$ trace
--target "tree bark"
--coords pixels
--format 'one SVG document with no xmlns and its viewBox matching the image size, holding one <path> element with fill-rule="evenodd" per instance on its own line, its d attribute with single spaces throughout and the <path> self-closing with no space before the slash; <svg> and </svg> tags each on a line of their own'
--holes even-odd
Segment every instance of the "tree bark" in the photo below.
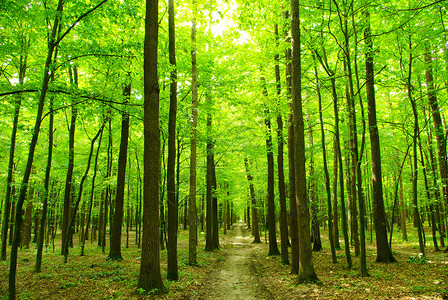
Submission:
<svg viewBox="0 0 448 300">
<path fill-rule="evenodd" d="M 256 199 L 255 195 L 255 191 L 253 183 L 253 178 L 250 172 L 249 167 L 248 159 L 246 158 L 245 157 L 244 162 L 246 171 L 246 175 L 249 183 L 249 186 L 251 201 L 252 225 L 252 234 L 254 237 L 254 239 L 252 243 L 261 243 L 259 231 L 259 223 L 257 209 Z"/>
<path fill-rule="evenodd" d="M 129 115 L 126 110 L 126 106 L 129 101 L 131 93 L 131 86 L 130 82 L 125 82 L 123 90 L 123 105 L 122 120 L 121 133 L 120 148 L 118 160 L 117 179 L 115 206 L 115 211 L 113 221 L 111 228 L 110 251 L 107 260 L 123 260 L 121 253 L 121 237 L 123 220 L 124 210 L 124 197 L 125 187 L 126 171 L 127 157 L 129 133 Z M 130 74 L 128 73 L 126 77 L 130 81 Z"/>
<path fill-rule="evenodd" d="M 436 138 L 438 151 L 438 158 L 440 178 L 442 185 L 442 195 L 444 199 L 446 204 L 448 204 L 448 169 L 446 147 L 446 140 L 439 107 L 437 97 L 435 91 L 432 67 L 432 60 L 431 53 L 427 47 L 425 55 L 425 70 L 426 82 L 428 91 L 427 91 L 429 102 L 431 109 Z"/>
<path fill-rule="evenodd" d="M 95 142 L 102 133 L 104 128 L 104 124 L 103 124 L 96 135 L 91 141 L 90 149 L 86 168 L 85 172 L 80 182 L 78 194 L 76 201 L 73 208 L 71 217 L 65 234 L 66 236 L 64 250 L 65 248 L 64 257 L 64 263 L 67 263 L 69 251 L 69 245 L 70 241 L 69 236 L 71 235 L 75 222 L 78 211 L 78 208 L 82 198 L 83 187 L 84 183 L 87 178 L 90 168 L 91 159 L 93 155 L 94 147 Z"/>
<path fill-rule="evenodd" d="M 375 232 L 376 232 L 377 256 L 376 261 L 388 263 L 396 261 L 392 254 L 387 238 L 387 232 L 384 205 L 383 196 L 380 143 L 376 115 L 376 106 L 374 84 L 373 53 L 373 44 L 370 32 L 370 27 L 369 14 L 366 10 L 367 26 L 364 32 L 366 43 L 368 48 L 366 54 L 366 87 L 368 106 L 368 111 L 369 129 L 371 145 L 372 175 L 373 184 L 372 189 L 373 208 Z M 363 272 L 364 270 L 361 270 L 361 275 L 365 276 Z M 367 274 L 367 269 L 364 273 Z"/>
<path fill-rule="evenodd" d="M 11 249 L 10 260 L 9 280 L 8 295 L 10 300 L 16 299 L 16 285 L 17 253 L 20 241 L 20 229 L 22 221 L 22 209 L 26 194 L 32 167 L 36 144 L 38 139 L 45 101 L 47 91 L 50 78 L 50 70 L 52 63 L 52 58 L 56 43 L 55 44 L 57 30 L 63 7 L 63 0 L 58 0 L 57 12 L 51 33 L 48 43 L 48 51 L 45 64 L 41 90 L 40 93 L 35 123 L 29 148 L 28 156 L 25 170 L 20 188 L 19 196 L 16 203 L 15 214 L 14 236 Z"/>
<path fill-rule="evenodd" d="M 196 191 L 197 161 L 197 138 L 196 140 L 197 131 L 198 95 L 197 69 L 196 46 L 196 15 L 197 9 L 196 4 L 196 0 L 192 0 L 193 16 L 191 27 L 191 53 L 192 75 L 192 118 L 191 127 L 190 172 L 189 210 L 189 265 L 197 265 L 197 251 L 196 247 L 197 243 L 197 235 L 196 220 L 197 216 L 196 207 Z"/>
<path fill-rule="evenodd" d="M 143 229 L 141 262 L 138 283 L 138 288 L 143 289 L 146 293 L 154 291 L 157 293 L 165 293 L 166 289 L 162 280 L 160 266 L 159 229 L 160 223 L 158 210 L 159 202 L 159 175 L 160 143 L 159 120 L 159 95 L 160 91 L 157 72 L 158 68 L 157 60 L 158 38 L 158 0 L 146 0 L 145 38 L 144 45 L 144 150 L 144 186 Z"/>
<path fill-rule="evenodd" d="M 292 72 L 292 65 L 291 61 L 292 51 L 291 47 L 287 47 L 285 51 L 286 67 L 286 73 L 285 71 L 287 96 L 290 108 L 290 112 L 288 116 L 288 151 L 289 173 L 288 172 L 289 180 L 289 206 L 290 210 L 289 214 L 290 218 L 289 224 L 291 241 L 291 274 L 298 274 L 299 262 L 299 244 L 298 231 L 297 206 L 295 192 L 294 148 L 294 129 L 292 101 L 292 78 L 291 80 Z M 286 28 L 284 31 L 284 36 L 287 44 L 291 44 L 291 39 Z M 289 11 L 284 11 L 284 17 L 286 20 L 290 19 Z"/>
<path fill-rule="evenodd" d="M 6 191 L 4 205 L 2 224 L 2 232 L 1 237 L 2 241 L 1 248 L 1 261 L 6 261 L 6 253 L 8 237 L 8 230 L 10 218 L 12 201 L 11 202 L 12 194 L 11 192 L 12 190 L 14 163 L 16 140 L 20 110 L 22 99 L 21 93 L 19 94 L 16 99 L 14 110 L 13 124 L 12 129 L 10 146 L 9 153 L 8 170 L 6 186 Z M 22 43 L 23 41 L 22 47 L 25 47 L 24 52 L 26 54 L 20 54 L 19 79 L 19 84 L 23 87 L 27 67 L 28 51 L 26 48 L 30 42 L 23 38 Z M 11 237 L 13 235 L 12 229 L 9 233 Z"/>
<path fill-rule="evenodd" d="M 298 283 L 310 282 L 314 282 L 318 280 L 314 270 L 310 237 L 310 220 L 306 190 L 305 152 L 304 131 L 304 126 L 302 109 L 301 82 L 301 57 L 299 0 L 290 0 L 291 18 L 292 57 L 292 94 L 291 92 L 293 106 L 294 126 L 295 183 L 296 200 L 298 208 L 298 216 L 299 224 L 298 235 L 300 243 L 299 250 L 299 268 Z"/>
<path fill-rule="evenodd" d="M 268 189 L 267 191 L 268 195 L 267 204 L 268 209 L 267 216 L 267 221 L 269 237 L 269 248 L 268 255 L 280 255 L 280 252 L 278 248 L 276 234 L 275 204 L 274 183 L 274 163 L 273 150 L 271 129 L 271 125 L 269 115 L 269 111 L 267 110 L 265 111 L 266 117 L 265 116 L 266 134 L 267 161 L 268 171 Z M 264 87 L 265 93 L 265 97 L 267 92 Z"/>
<path fill-rule="evenodd" d="M 314 162 L 313 148 L 314 144 L 313 138 L 312 127 L 310 119 L 308 112 L 306 116 L 307 121 L 308 143 L 311 150 L 309 162 L 309 173 L 308 188 L 309 202 L 311 205 L 311 241 L 313 244 L 313 251 L 319 251 L 323 250 L 320 235 L 320 231 L 318 217 L 318 200 L 315 193 Z"/>
<path fill-rule="evenodd" d="M 74 162 L 74 145 L 75 141 L 76 121 L 78 113 L 77 107 L 72 102 L 72 112 L 69 131 L 69 146 L 68 153 L 69 151 L 68 164 L 65 186 L 64 199 L 63 213 L 62 220 L 62 231 L 61 252 L 62 256 L 65 252 L 66 239 L 67 235 L 66 234 L 71 213 L 71 208 L 74 189 L 72 182 L 73 178 Z M 74 83 L 76 87 L 78 85 L 77 74 L 77 69 L 78 68 L 74 67 Z M 70 74 L 71 72 L 71 66 L 70 68 Z"/>
<path fill-rule="evenodd" d="M 278 184 L 279 193 L 280 213 L 279 221 L 280 225 L 281 248 L 280 246 L 281 254 L 282 264 L 289 264 L 288 243 L 288 230 L 287 221 L 286 198 L 285 178 L 284 173 L 284 164 L 283 151 L 284 147 L 283 126 L 283 120 L 279 111 L 277 114 L 277 141 L 278 146 L 277 153 L 278 151 L 277 160 Z M 281 91 L 279 58 L 279 54 L 276 52 L 275 59 L 275 73 L 277 89 L 276 88 L 277 97 L 280 97 Z M 276 46 L 279 47 L 279 39 L 278 24 L 274 24 L 274 29 L 276 41 Z"/>
<path fill-rule="evenodd" d="M 333 221 L 333 230 L 334 248 L 338 250 L 342 247 L 340 247 L 339 236 L 339 230 L 338 207 L 338 192 L 337 194 L 338 186 L 338 158 L 337 143 L 336 138 L 334 138 L 333 143 L 333 159 L 334 157 L 333 166 L 333 188 L 332 193 L 333 213 L 332 217 Z"/>
<path fill-rule="evenodd" d="M 320 88 L 320 83 L 316 63 L 314 66 L 314 70 L 316 82 L 316 88 L 318 99 L 319 117 L 321 136 L 321 143 L 322 149 L 323 163 L 325 178 L 325 182 L 327 201 L 328 225 L 328 232 L 330 245 L 330 249 L 332 254 L 332 262 L 337 264 L 337 259 L 335 250 L 333 234 L 334 234 L 333 223 L 332 201 L 331 197 L 330 180 L 327 161 L 326 146 L 325 132 L 324 127 L 322 108 L 322 98 Z M 310 127 L 309 129 L 310 133 L 309 134 L 312 139 L 312 132 Z M 313 54 L 313 59 L 315 62 L 315 57 Z M 337 209 L 337 206 L 334 208 Z M 315 249 L 312 250 L 316 251 Z M 308 125 L 311 126 L 311 124 Z"/>
<path fill-rule="evenodd" d="M 169 61 L 172 68 L 171 74 L 170 93 L 170 105 L 168 131 L 168 151 L 167 174 L 167 197 L 168 219 L 168 232 L 167 255 L 167 280 L 178 280 L 177 244 L 177 218 L 178 208 L 175 177 L 176 151 L 176 126 L 177 104 L 177 72 L 176 65 L 175 42 L 175 21 L 174 0 L 169 0 L 168 6 L 169 30 Z"/>
<path fill-rule="evenodd" d="M 94 168 L 94 173 L 92 177 L 91 189 L 90 194 L 90 198 L 88 212 L 85 229 L 84 236 L 81 236 L 81 251 L 80 255 L 82 256 L 84 255 L 85 241 L 88 239 L 89 229 L 91 221 L 92 211 L 94 199 L 95 181 L 97 175 L 98 167 L 98 160 L 100 152 L 102 138 L 103 130 L 99 138 L 97 150 L 95 157 Z"/>
</svg>

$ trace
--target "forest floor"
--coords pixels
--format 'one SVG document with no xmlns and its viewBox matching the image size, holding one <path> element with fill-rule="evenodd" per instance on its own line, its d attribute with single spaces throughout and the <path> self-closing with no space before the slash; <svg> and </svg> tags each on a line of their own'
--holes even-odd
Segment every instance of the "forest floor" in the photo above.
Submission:
<svg viewBox="0 0 448 300">
<path fill-rule="evenodd" d="M 355 299 L 448 299 L 448 254 L 443 252 L 434 252 L 429 244 L 431 237 L 427 234 L 427 260 L 419 260 L 417 239 L 410 233 L 410 242 L 400 242 L 398 232 L 393 243 L 393 254 L 399 263 L 387 264 L 375 263 L 375 245 L 368 240 L 367 259 L 369 277 L 363 278 L 358 275 L 359 258 L 353 257 L 353 269 L 347 269 L 343 248 L 337 251 L 338 263 L 332 264 L 327 239 L 323 234 L 324 250 L 313 254 L 314 264 L 320 283 L 296 285 L 296 275 L 290 275 L 290 265 L 282 265 L 279 256 L 267 256 L 268 246 L 263 238 L 263 244 L 252 244 L 249 230 L 244 223 L 238 222 L 226 234 L 220 233 L 220 249 L 212 252 L 204 252 L 204 233 L 199 233 L 198 256 L 198 266 L 188 266 L 188 231 L 181 230 L 179 236 L 179 282 L 164 281 L 169 293 L 162 296 L 141 296 L 136 289 L 140 263 L 140 251 L 135 244 L 135 231 L 129 234 L 129 247 L 122 249 L 123 261 L 106 261 L 107 251 L 104 255 L 101 249 L 89 241 L 86 246 L 86 256 L 79 256 L 79 247 L 72 248 L 68 262 L 64 265 L 58 244 L 54 250 L 50 247 L 44 251 L 42 273 L 34 273 L 35 248 L 19 250 L 17 277 L 18 299 L 193 299 Z M 8 282 L 9 260 L 0 263 L 0 299 L 6 299 Z M 166 249 L 161 252 L 162 266 L 162 276 L 166 279 Z M 126 245 L 126 233 L 123 233 L 123 245 Z"/>
</svg>

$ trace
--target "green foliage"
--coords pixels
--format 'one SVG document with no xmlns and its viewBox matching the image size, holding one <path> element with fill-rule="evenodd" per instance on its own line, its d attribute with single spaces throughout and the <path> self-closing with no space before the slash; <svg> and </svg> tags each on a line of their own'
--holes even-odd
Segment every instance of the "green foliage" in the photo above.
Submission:
<svg viewBox="0 0 448 300">
<path fill-rule="evenodd" d="M 425 264 L 429 262 L 427 258 L 421 253 L 419 255 L 415 256 L 409 256 L 408 262 L 418 264 Z"/>
</svg>

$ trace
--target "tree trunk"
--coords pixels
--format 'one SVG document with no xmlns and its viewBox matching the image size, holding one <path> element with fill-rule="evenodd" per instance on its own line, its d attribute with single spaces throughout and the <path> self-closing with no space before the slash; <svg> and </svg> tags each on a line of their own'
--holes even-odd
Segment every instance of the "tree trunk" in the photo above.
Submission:
<svg viewBox="0 0 448 300">
<path fill-rule="evenodd" d="M 325 178 L 325 183 L 327 199 L 328 226 L 328 232 L 330 245 L 330 249 L 332 254 L 332 262 L 337 264 L 337 259 L 335 250 L 333 234 L 334 234 L 333 223 L 333 218 L 332 205 L 330 185 L 330 180 L 327 162 L 326 147 L 325 133 L 323 120 L 322 107 L 322 99 L 321 95 L 319 78 L 316 64 L 315 63 L 314 70 L 316 82 L 316 88 L 318 99 L 319 116 L 321 136 L 321 143 L 322 149 L 323 163 Z M 312 132 L 310 126 L 309 131 L 310 138 L 312 141 Z M 315 252 L 318 247 L 313 247 L 313 249 Z M 315 62 L 315 57 L 313 54 L 313 59 Z M 337 210 L 337 206 L 335 206 L 335 210 Z M 311 126 L 311 124 L 307 125 Z"/>
<path fill-rule="evenodd" d="M 265 116 L 266 134 L 267 161 L 268 171 L 268 188 L 267 192 L 268 194 L 267 205 L 268 209 L 267 216 L 267 221 L 269 237 L 269 250 L 268 255 L 280 255 L 280 252 L 278 248 L 276 234 L 275 204 L 274 183 L 274 163 L 273 150 L 271 129 L 271 125 L 269 115 L 269 111 L 267 110 L 265 111 L 266 117 Z M 267 93 L 265 89 L 265 97 Z"/>
<path fill-rule="evenodd" d="M 365 30 L 365 38 L 368 49 L 366 53 L 366 87 L 368 106 L 368 113 L 369 129 L 371 145 L 372 175 L 373 184 L 372 189 L 373 208 L 375 232 L 376 232 L 377 257 L 376 261 L 385 263 L 396 262 L 392 254 L 387 238 L 387 232 L 383 196 L 381 161 L 381 152 L 376 114 L 376 106 L 374 84 L 373 53 L 373 44 L 370 32 L 370 27 L 369 14 L 366 10 L 367 25 L 368 24 Z M 364 277 L 363 273 L 360 274 Z"/>
<path fill-rule="evenodd" d="M 287 47 L 285 51 L 286 67 L 286 83 L 287 95 L 290 108 L 290 112 L 288 116 L 288 151 L 289 173 L 288 172 L 289 180 L 289 206 L 290 210 L 289 214 L 290 218 L 289 224 L 291 241 L 291 274 L 298 274 L 299 262 L 299 245 L 298 230 L 297 209 L 297 205 L 295 193 L 295 181 L 294 158 L 294 124 L 293 119 L 291 91 L 292 87 L 292 65 L 291 61 L 292 51 L 291 47 Z M 283 33 L 287 44 L 291 44 L 291 39 L 286 28 Z M 290 19 L 289 11 L 284 11 L 284 17 L 286 20 Z"/>
<path fill-rule="evenodd" d="M 94 173 L 92 177 L 92 179 L 90 197 L 88 212 L 86 224 L 85 229 L 84 236 L 81 236 L 81 254 L 79 255 L 83 256 L 84 254 L 85 241 L 88 239 L 89 227 L 90 227 L 92 211 L 94 199 L 95 181 L 97 175 L 98 167 L 98 160 L 100 152 L 102 137 L 103 132 L 101 132 L 101 134 L 99 138 L 97 150 L 95 157 L 94 168 Z M 93 242 L 93 237 L 92 240 Z"/>
<path fill-rule="evenodd" d="M 196 46 L 196 17 L 197 9 L 196 0 L 192 0 L 193 17 L 191 27 L 191 41 L 192 45 L 191 52 L 192 76 L 192 117 L 191 128 L 190 173 L 189 209 L 189 265 L 197 265 L 197 251 L 196 247 L 197 243 L 197 236 L 196 219 L 197 215 L 196 208 L 196 195 L 197 157 L 197 138 L 196 140 L 197 131 L 198 95 L 197 69 Z"/>
<path fill-rule="evenodd" d="M 159 183 L 159 200 L 160 202 L 159 207 L 160 229 L 159 227 L 160 233 L 159 238 L 160 238 L 159 242 L 161 250 L 165 250 L 166 234 L 166 223 L 165 210 L 164 197 L 166 178 L 165 154 L 166 139 L 165 133 L 162 136 L 162 143 L 159 164 L 160 162 Z M 163 238 L 165 234 L 165 239 Z"/>
<path fill-rule="evenodd" d="M 259 231 L 259 224 L 257 208 L 255 193 L 255 191 L 253 183 L 253 178 L 250 172 L 249 167 L 248 159 L 246 158 L 245 157 L 244 161 L 246 172 L 247 177 L 249 184 L 250 195 L 251 199 L 252 217 L 252 234 L 254 237 L 254 239 L 252 243 L 261 243 Z"/>
<path fill-rule="evenodd" d="M 175 43 L 175 23 L 174 0 L 169 0 L 168 6 L 169 30 L 169 61 L 172 67 L 170 89 L 170 105 L 168 131 L 168 151 L 167 174 L 167 198 L 168 220 L 168 232 L 167 255 L 167 280 L 178 280 L 177 244 L 177 218 L 178 208 L 175 177 L 176 151 L 176 126 L 177 104 L 177 73 L 176 66 Z"/>
<path fill-rule="evenodd" d="M 210 137 L 212 120 L 211 117 L 210 112 L 208 112 L 207 117 L 207 146 L 206 173 L 206 238 L 205 251 L 213 251 L 213 241 L 214 221 L 212 210 L 213 185 L 212 180 L 213 182 L 213 158 L 212 154 L 213 150 L 213 144 Z"/>
<path fill-rule="evenodd" d="M 75 138 L 76 122 L 78 111 L 76 106 L 73 100 L 72 105 L 72 112 L 69 131 L 69 146 L 68 153 L 69 151 L 68 164 L 65 186 L 63 211 L 62 228 L 61 255 L 64 255 L 65 251 L 66 240 L 67 235 L 66 234 L 71 213 L 71 208 L 74 189 L 72 182 L 73 178 L 74 162 L 74 148 Z M 74 75 L 74 85 L 78 87 L 78 77 L 77 66 L 73 67 Z M 70 65 L 69 69 L 71 80 L 72 84 L 72 68 Z M 71 237 L 71 235 L 68 236 Z"/>
<path fill-rule="evenodd" d="M 69 245 L 70 241 L 69 237 L 72 232 L 78 212 L 79 205 L 81 201 L 82 197 L 83 187 L 84 183 L 87 178 L 89 171 L 90 167 L 91 159 L 93 155 L 95 141 L 101 135 L 104 128 L 104 123 L 98 132 L 95 136 L 91 141 L 90 149 L 86 168 L 85 172 L 80 182 L 78 194 L 76 201 L 73 208 L 72 215 L 68 224 L 67 230 L 65 234 L 66 236 L 65 244 L 64 249 L 65 249 L 64 256 L 64 263 L 67 263 L 69 251 Z"/>
<path fill-rule="evenodd" d="M 277 157 L 278 175 L 279 202 L 280 204 L 280 216 L 279 220 L 280 226 L 281 248 L 281 254 L 282 264 L 289 264 L 288 245 L 288 230 L 287 221 L 286 198 L 286 192 L 284 174 L 284 164 L 283 151 L 284 147 L 283 126 L 283 120 L 279 111 L 277 114 L 277 141 L 278 147 L 277 151 L 278 153 Z M 279 58 L 279 54 L 276 52 L 275 59 L 275 73 L 277 89 L 277 97 L 280 97 L 281 91 Z M 275 24 L 274 30 L 275 32 L 276 42 L 277 48 L 279 43 L 279 39 L 278 24 Z"/>
<path fill-rule="evenodd" d="M 160 143 L 159 120 L 159 92 L 157 55 L 158 43 L 158 0 L 146 0 L 145 38 L 144 47 L 144 147 L 145 151 L 144 156 L 144 186 L 143 226 L 142 249 L 140 271 L 138 283 L 138 288 L 143 289 L 146 293 L 155 291 L 157 293 L 165 293 L 166 289 L 162 280 L 160 266 L 159 229 L 160 224 L 158 208 L 159 204 L 159 175 Z"/>
<path fill-rule="evenodd" d="M 340 250 L 339 233 L 339 229 L 338 208 L 338 204 L 337 206 L 338 198 L 337 192 L 338 188 L 338 161 L 337 142 L 335 138 L 334 137 L 333 144 L 333 159 L 334 157 L 333 166 L 333 186 L 332 195 L 333 213 L 332 217 L 333 221 L 333 237 L 334 241 L 333 243 L 336 250 Z"/>
<path fill-rule="evenodd" d="M 13 122 L 9 152 L 8 170 L 6 186 L 6 191 L 4 204 L 1 240 L 2 240 L 1 249 L 1 256 L 0 260 L 5 262 L 6 258 L 6 253 L 8 237 L 8 230 L 10 218 L 12 201 L 11 202 L 12 194 L 11 192 L 12 190 L 14 163 L 16 140 L 20 110 L 22 100 L 22 96 L 23 95 L 19 94 L 16 99 L 14 110 Z M 20 55 L 19 78 L 19 84 L 23 87 L 27 66 L 28 50 L 24 49 L 24 55 L 22 54 Z M 22 47 L 28 47 L 30 42 L 23 38 L 23 42 Z M 9 234 L 12 238 L 12 229 Z"/>
<path fill-rule="evenodd" d="M 218 212 L 218 208 L 217 189 L 216 166 L 214 158 L 214 152 L 213 148 L 211 153 L 212 167 L 212 201 L 211 205 L 212 211 L 212 248 L 215 249 L 219 249 L 219 233 Z M 214 143 L 212 143 L 212 147 L 214 148 Z"/>
<path fill-rule="evenodd" d="M 307 125 L 308 139 L 309 147 L 311 150 L 309 162 L 309 173 L 308 188 L 309 202 L 311 205 L 311 241 L 313 244 L 313 251 L 319 251 L 323 250 L 320 235 L 320 231 L 318 217 L 318 201 L 315 190 L 314 158 L 313 151 L 314 143 L 313 139 L 312 126 L 308 112 L 306 115 Z"/>
<path fill-rule="evenodd" d="M 291 27 L 292 49 L 292 93 L 291 93 L 293 105 L 294 127 L 295 183 L 296 200 L 298 208 L 298 214 L 299 226 L 298 235 L 300 244 L 299 249 L 299 268 L 298 283 L 310 282 L 314 282 L 318 280 L 314 270 L 310 237 L 310 220 L 306 190 L 305 152 L 304 131 L 304 126 L 302 109 L 301 82 L 301 57 L 299 0 L 291 0 Z"/>
<path fill-rule="evenodd" d="M 110 250 L 107 259 L 114 260 L 123 260 L 121 253 L 121 237 L 123 220 L 124 210 L 124 196 L 125 188 L 126 170 L 127 156 L 129 133 L 129 115 L 126 110 L 126 106 L 130 99 L 131 90 L 131 86 L 130 82 L 124 83 L 123 94 L 123 105 L 122 120 L 121 133 L 120 148 L 118 160 L 117 179 L 115 205 L 113 222 L 111 228 Z M 129 81 L 130 79 L 130 74 L 128 73 L 126 77 Z"/>
<path fill-rule="evenodd" d="M 60 16 L 61 17 L 63 5 L 63 1 L 59 0 L 58 3 L 57 12 L 48 44 L 48 51 L 44 71 L 42 86 L 40 93 L 35 123 L 29 149 L 26 166 L 22 182 L 20 186 L 20 190 L 16 205 L 15 212 L 14 238 L 13 240 L 10 257 L 9 284 L 8 294 L 10 300 L 16 299 L 16 286 L 17 254 L 20 241 L 20 229 L 22 221 L 22 209 L 24 201 L 26 197 L 27 188 L 32 168 L 34 155 L 40 128 L 48 85 L 50 78 L 50 68 L 52 64 L 52 56 L 56 45 L 55 40 Z"/>
<path fill-rule="evenodd" d="M 51 97 L 49 107 L 50 114 L 49 118 L 48 139 L 48 153 L 46 170 L 44 182 L 44 190 L 42 210 L 41 224 L 38 236 L 37 242 L 37 246 L 36 263 L 34 268 L 34 272 L 39 273 L 41 272 L 42 255 L 43 249 L 45 229 L 48 208 L 49 188 L 51 168 L 52 164 L 53 144 L 54 138 L 53 134 L 54 126 L 54 113 L 53 109 L 54 97 Z M 55 54 L 54 60 L 56 60 L 57 54 Z M 54 80 L 54 76 L 52 76 L 52 80 Z M 57 53 L 57 50 L 54 52 Z"/>
<path fill-rule="evenodd" d="M 448 170 L 446 148 L 446 140 L 437 98 L 435 91 L 432 67 L 432 58 L 429 49 L 426 49 L 425 58 L 425 71 L 428 97 L 431 108 L 432 113 L 432 117 L 435 130 L 438 152 L 438 157 L 440 177 L 442 185 L 442 193 L 446 204 L 448 204 Z"/>
</svg>

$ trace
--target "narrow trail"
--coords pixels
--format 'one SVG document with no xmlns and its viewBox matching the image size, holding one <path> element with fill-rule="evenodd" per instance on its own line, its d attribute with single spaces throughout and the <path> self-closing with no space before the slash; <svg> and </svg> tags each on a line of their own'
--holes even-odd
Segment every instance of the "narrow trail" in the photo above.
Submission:
<svg viewBox="0 0 448 300">
<path fill-rule="evenodd" d="M 252 238 L 244 222 L 239 222 L 233 225 L 233 229 L 221 241 L 222 249 L 218 251 L 223 251 L 227 258 L 219 264 L 217 270 L 211 273 L 207 283 L 200 299 L 274 299 L 272 293 L 264 286 L 260 282 L 256 273 L 256 269 L 253 262 L 253 252 L 261 245 L 251 244 Z"/>
</svg>

